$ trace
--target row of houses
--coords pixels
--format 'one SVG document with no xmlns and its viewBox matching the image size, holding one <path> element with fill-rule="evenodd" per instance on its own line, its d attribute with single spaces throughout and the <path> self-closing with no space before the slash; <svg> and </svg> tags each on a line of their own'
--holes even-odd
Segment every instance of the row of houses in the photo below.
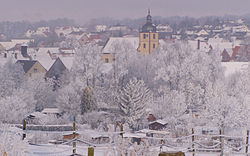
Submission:
<svg viewBox="0 0 250 156">
<path fill-rule="evenodd" d="M 30 77 L 33 75 L 38 73 L 44 75 L 45 77 L 52 78 L 54 77 L 57 78 L 65 71 L 70 69 L 73 63 L 73 58 L 66 58 L 66 59 L 58 57 L 52 64 L 51 67 L 46 69 L 38 60 L 17 60 L 17 62 L 16 63 L 21 65 L 22 66 L 25 73 L 25 76 Z"/>
</svg>

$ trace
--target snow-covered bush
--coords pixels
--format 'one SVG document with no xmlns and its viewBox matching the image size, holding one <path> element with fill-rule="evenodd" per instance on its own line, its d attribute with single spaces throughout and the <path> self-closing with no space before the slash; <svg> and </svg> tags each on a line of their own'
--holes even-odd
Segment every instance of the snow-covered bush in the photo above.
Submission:
<svg viewBox="0 0 250 156">
<path fill-rule="evenodd" d="M 1 131 L 0 132 L 0 155 L 4 155 L 5 151 L 7 155 L 14 156 L 22 156 L 26 155 L 25 153 L 27 150 L 27 146 L 28 144 L 26 140 L 23 141 L 22 138 L 21 134 L 18 134 L 14 127 L 9 127 L 11 126 L 1 124 L 0 127 Z M 11 131 L 12 130 L 14 131 Z"/>
</svg>

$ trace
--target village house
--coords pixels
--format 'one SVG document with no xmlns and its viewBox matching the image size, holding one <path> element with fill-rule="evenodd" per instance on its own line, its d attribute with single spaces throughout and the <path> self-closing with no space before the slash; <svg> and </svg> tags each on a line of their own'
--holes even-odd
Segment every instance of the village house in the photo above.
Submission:
<svg viewBox="0 0 250 156">
<path fill-rule="evenodd" d="M 241 62 L 249 62 L 250 60 L 250 45 L 239 45 L 241 46 L 236 46 L 233 51 L 230 61 Z"/>
<path fill-rule="evenodd" d="M 128 46 L 132 46 L 133 47 L 131 48 L 136 50 L 139 44 L 139 39 L 136 37 L 110 37 L 108 41 L 106 43 L 102 50 L 103 55 L 102 59 L 104 63 L 112 63 L 115 59 L 116 52 L 116 48 L 118 48 L 117 45 L 128 44 Z"/>
<path fill-rule="evenodd" d="M 220 61 L 225 62 L 229 62 L 231 58 L 231 57 L 227 50 L 225 48 L 221 54 L 222 60 Z"/>
<path fill-rule="evenodd" d="M 0 45 L 0 54 L 4 52 L 5 51 L 5 47 L 1 44 Z"/>
<path fill-rule="evenodd" d="M 105 25 L 96 25 L 95 29 L 96 29 L 97 32 L 103 32 L 107 30 L 107 26 Z"/>
<path fill-rule="evenodd" d="M 19 60 L 15 63 L 22 65 L 23 69 L 25 73 L 25 76 L 30 77 L 35 74 L 40 73 L 44 75 L 45 75 L 47 71 L 46 70 L 38 61 L 34 60 Z"/>
<path fill-rule="evenodd" d="M 27 30 L 26 34 L 25 32 L 25 37 L 29 37 L 28 38 L 35 36 L 47 37 L 50 32 L 50 28 L 48 27 L 38 27 L 37 30 L 29 30 L 31 29 Z"/>
<path fill-rule="evenodd" d="M 123 25 L 118 25 L 120 24 L 112 26 L 107 30 L 110 32 L 111 32 L 111 36 L 116 37 L 121 37 L 125 35 L 127 35 L 133 30 L 127 26 Z"/>
<path fill-rule="evenodd" d="M 197 36 L 208 36 L 210 34 L 205 30 L 203 29 L 201 30 L 195 34 L 199 35 Z"/>
<path fill-rule="evenodd" d="M 68 26 L 66 27 L 56 27 L 55 30 L 54 30 L 58 37 L 65 37 L 69 35 L 70 33 L 75 32 L 85 32 L 86 30 L 85 28 L 79 27 Z"/>
<path fill-rule="evenodd" d="M 46 74 L 46 77 L 50 78 L 54 78 L 58 79 L 64 72 L 71 69 L 73 62 L 74 57 L 68 57 L 62 58 L 64 57 L 58 57 L 54 62 L 52 66 L 50 68 Z"/>
<path fill-rule="evenodd" d="M 158 24 L 156 28 L 158 32 L 173 32 L 173 29 L 168 25 L 159 24 L 159 26 Z"/>
</svg>

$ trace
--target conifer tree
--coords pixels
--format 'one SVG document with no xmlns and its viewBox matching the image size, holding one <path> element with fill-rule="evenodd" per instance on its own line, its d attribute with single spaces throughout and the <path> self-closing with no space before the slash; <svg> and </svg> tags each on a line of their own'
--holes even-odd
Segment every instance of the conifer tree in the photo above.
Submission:
<svg viewBox="0 0 250 156">
<path fill-rule="evenodd" d="M 133 78 L 128 82 L 126 86 L 121 89 L 118 96 L 118 103 L 121 113 L 122 117 L 126 120 L 124 121 L 129 124 L 130 128 L 135 129 L 137 128 L 139 122 L 143 117 L 144 116 L 146 111 L 146 107 L 152 100 L 152 95 L 150 90 L 145 86 L 144 81 L 140 80 L 137 80 L 137 78 Z"/>
</svg>

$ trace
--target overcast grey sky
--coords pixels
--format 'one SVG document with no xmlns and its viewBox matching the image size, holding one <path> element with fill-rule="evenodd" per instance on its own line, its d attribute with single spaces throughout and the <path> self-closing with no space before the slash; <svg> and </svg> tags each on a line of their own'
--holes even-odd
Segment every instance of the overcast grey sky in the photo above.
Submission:
<svg viewBox="0 0 250 156">
<path fill-rule="evenodd" d="M 197 17 L 211 15 L 221 16 L 227 14 L 240 15 L 250 13 L 250 0 L 0 0 L 0 21 L 7 20 L 13 21 L 26 20 L 34 21 L 52 19 L 64 17 L 71 18 L 76 20 L 82 22 L 86 21 L 92 18 L 106 17 L 121 18 L 127 18 L 125 17 L 133 18 L 144 17 L 147 11 L 147 8 L 151 8 L 151 12 L 153 16 L 177 16 L 175 15 Z"/>
</svg>

